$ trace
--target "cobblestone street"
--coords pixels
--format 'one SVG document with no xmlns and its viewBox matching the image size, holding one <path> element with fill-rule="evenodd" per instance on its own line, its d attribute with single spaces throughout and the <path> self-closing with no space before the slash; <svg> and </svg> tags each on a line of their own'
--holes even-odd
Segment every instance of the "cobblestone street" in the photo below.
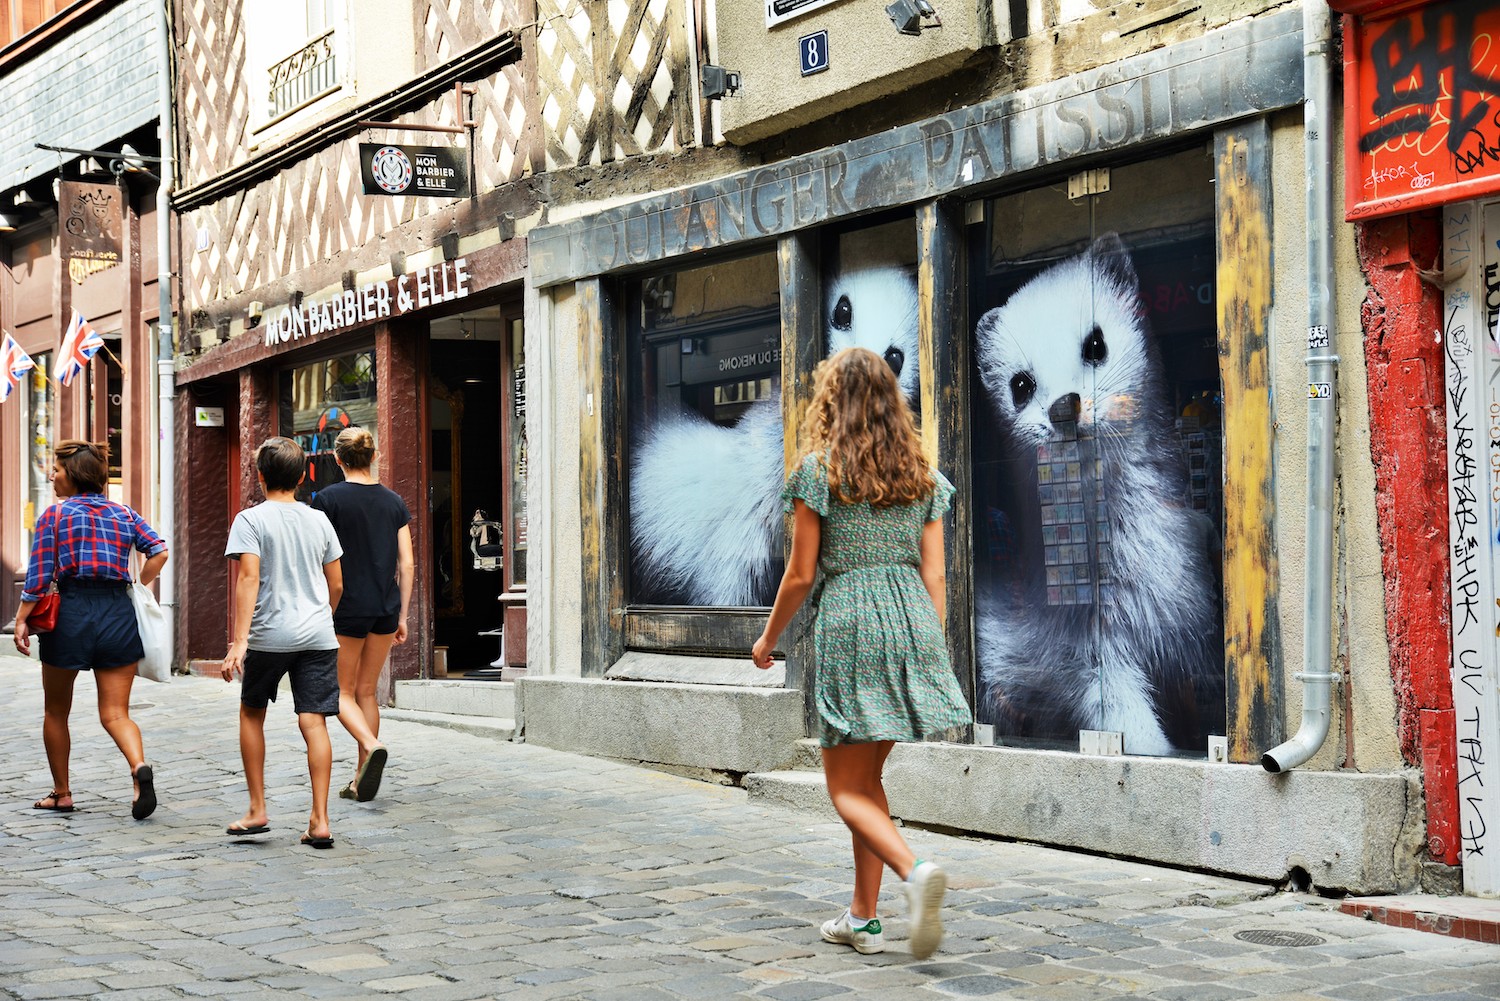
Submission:
<svg viewBox="0 0 1500 1001">
<path fill-rule="evenodd" d="M 416 998 L 651 999 L 750 997 L 797 1001 L 829 997 L 908 999 L 985 996 L 1037 999 L 1155 998 L 1170 1001 L 1270 998 L 1295 999 L 1500 998 L 1500 947 L 1387 927 L 1337 913 L 1335 901 L 1225 879 L 1017 844 L 908 831 L 918 855 L 942 861 L 952 874 L 947 939 L 932 960 L 916 963 L 906 950 L 904 907 L 890 882 L 883 897 L 887 952 L 868 957 L 818 939 L 817 923 L 843 909 L 850 877 L 846 832 L 817 816 L 747 801 L 745 793 L 639 768 L 393 720 L 382 731 L 393 755 L 380 796 L 368 805 L 333 799 L 334 850 L 314 852 L 297 844 L 307 811 L 305 758 L 287 698 L 270 712 L 267 774 L 273 831 L 252 841 L 228 841 L 222 829 L 245 809 L 236 737 L 237 686 L 186 677 L 166 687 L 138 681 L 133 702 L 163 805 L 144 823 L 130 821 L 128 771 L 96 721 L 92 679 L 80 679 L 73 717 L 74 814 L 58 815 L 29 808 L 50 786 L 40 740 L 41 696 L 36 664 L 0 656 L 0 684 L 9 723 L 0 733 L 0 995 L 21 999 L 106 996 L 116 1001 L 198 997 Z M 335 785 L 352 771 L 353 742 L 334 725 Z"/>
</svg>

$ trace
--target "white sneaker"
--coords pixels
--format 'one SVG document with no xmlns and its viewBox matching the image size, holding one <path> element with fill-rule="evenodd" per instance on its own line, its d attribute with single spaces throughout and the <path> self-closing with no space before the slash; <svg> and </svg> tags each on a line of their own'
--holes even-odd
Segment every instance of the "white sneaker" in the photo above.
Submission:
<svg viewBox="0 0 1500 1001">
<path fill-rule="evenodd" d="M 926 959 L 937 950 L 944 933 L 941 917 L 941 907 L 947 884 L 947 874 L 934 863 L 922 861 L 915 866 L 905 884 L 908 906 L 910 952 L 916 959 Z"/>
<path fill-rule="evenodd" d="M 821 935 L 824 940 L 833 943 L 850 945 L 859 953 L 867 955 L 883 952 L 882 926 L 878 918 L 871 919 L 858 927 L 853 926 L 850 913 L 846 910 L 839 918 L 824 922 L 821 927 Z"/>
</svg>

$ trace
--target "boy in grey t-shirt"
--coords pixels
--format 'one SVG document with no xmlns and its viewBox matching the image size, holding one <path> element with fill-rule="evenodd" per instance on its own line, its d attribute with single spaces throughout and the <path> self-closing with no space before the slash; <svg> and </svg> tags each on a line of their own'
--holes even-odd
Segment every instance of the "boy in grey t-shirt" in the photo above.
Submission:
<svg viewBox="0 0 1500 1001">
<path fill-rule="evenodd" d="M 256 450 L 257 477 L 267 502 L 237 513 L 230 530 L 225 556 L 240 561 L 234 592 L 234 636 L 220 673 L 227 682 L 241 673 L 240 745 L 250 801 L 246 814 L 226 831 L 232 838 L 264 833 L 270 829 L 264 786 L 265 739 L 264 726 L 268 703 L 275 700 L 281 677 L 289 675 L 298 724 L 306 743 L 312 790 L 312 809 L 302 843 L 318 849 L 334 846 L 327 811 L 332 755 L 325 717 L 339 714 L 338 647 L 331 614 L 343 591 L 339 541 L 326 515 L 298 502 L 294 493 L 306 472 L 304 449 L 286 437 L 271 437 Z"/>
</svg>

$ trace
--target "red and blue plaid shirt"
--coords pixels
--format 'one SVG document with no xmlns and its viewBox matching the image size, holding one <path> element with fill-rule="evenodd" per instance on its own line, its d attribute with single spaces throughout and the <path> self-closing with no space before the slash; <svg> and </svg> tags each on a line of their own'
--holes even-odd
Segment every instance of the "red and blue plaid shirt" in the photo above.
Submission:
<svg viewBox="0 0 1500 1001">
<path fill-rule="evenodd" d="M 22 601 L 37 601 L 56 578 L 75 578 L 131 581 L 129 557 L 132 547 L 149 557 L 167 549 L 166 544 L 144 519 L 130 507 L 109 500 L 101 494 L 78 494 L 48 507 L 37 521 Z"/>
</svg>

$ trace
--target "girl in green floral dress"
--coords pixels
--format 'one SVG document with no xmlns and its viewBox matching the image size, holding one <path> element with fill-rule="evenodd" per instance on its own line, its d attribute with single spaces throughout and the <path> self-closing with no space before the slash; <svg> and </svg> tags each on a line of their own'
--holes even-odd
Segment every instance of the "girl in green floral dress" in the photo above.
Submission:
<svg viewBox="0 0 1500 1001">
<path fill-rule="evenodd" d="M 942 522 L 954 489 L 926 460 L 908 405 L 888 364 L 866 348 L 847 348 L 819 365 L 807 423 L 808 451 L 782 494 L 794 519 L 791 554 L 767 624 L 751 653 L 756 666 L 767 669 L 781 634 L 816 585 L 814 639 L 817 662 L 815 699 L 821 724 L 820 742 L 830 799 L 852 834 L 856 885 L 848 911 L 822 925 L 822 938 L 868 953 L 882 952 L 882 930 L 875 910 L 885 865 L 903 878 L 908 902 L 911 952 L 924 959 L 937 949 L 943 933 L 940 909 L 948 877 L 936 864 L 915 858 L 892 821 L 881 777 L 884 763 L 896 741 L 914 741 L 973 720 L 949 662 L 942 631 L 945 585 Z"/>
</svg>

